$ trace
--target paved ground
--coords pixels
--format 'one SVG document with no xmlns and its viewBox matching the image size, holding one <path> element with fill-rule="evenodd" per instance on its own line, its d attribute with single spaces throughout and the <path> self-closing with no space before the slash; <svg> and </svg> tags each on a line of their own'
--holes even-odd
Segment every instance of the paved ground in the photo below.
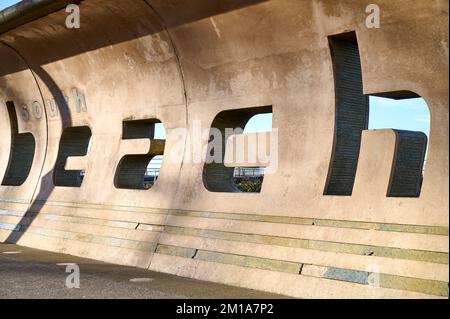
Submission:
<svg viewBox="0 0 450 319">
<path fill-rule="evenodd" d="M 127 298 L 137 298 L 142 299 L 157 298 L 161 299 L 166 298 L 182 299 L 201 298 L 279 298 L 280 296 L 244 289 L 183 278 L 130 267 L 119 266 L 66 255 L 46 252 L 22 247 L 16 245 L 0 244 L 0 299 L 23 298 L 39 299 L 41 298 L 58 299 L 83 298 Z M 66 289 L 66 279 L 69 274 L 65 273 L 66 268 L 63 263 L 76 263 L 80 268 L 80 289 Z"/>
</svg>

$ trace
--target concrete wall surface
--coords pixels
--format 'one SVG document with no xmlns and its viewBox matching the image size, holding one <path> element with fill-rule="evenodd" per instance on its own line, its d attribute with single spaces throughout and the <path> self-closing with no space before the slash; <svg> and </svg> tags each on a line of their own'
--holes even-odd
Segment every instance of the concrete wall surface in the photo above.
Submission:
<svg viewBox="0 0 450 319">
<path fill-rule="evenodd" d="M 85 0 L 80 2 L 81 28 L 68 30 L 64 8 L 0 33 L 0 190 L 0 241 L 190 277 L 303 298 L 448 298 L 449 188 L 448 0 L 379 0 L 381 28 L 366 28 L 366 1 L 358 0 L 145 0 Z M 206 128 L 222 126 L 241 127 L 250 115 L 271 110 L 274 129 L 278 129 L 277 170 L 265 176 L 261 192 L 252 194 L 236 192 L 226 184 L 230 166 L 205 166 L 205 153 L 199 162 L 184 159 L 198 142 L 205 147 L 209 137 L 195 138 L 195 122 Z M 428 141 L 420 135 L 392 130 L 367 130 L 367 96 L 372 95 L 399 97 L 423 96 L 431 111 L 431 132 Z M 134 187 L 144 162 L 165 151 L 159 181 L 149 190 Z M 158 120 L 166 129 L 166 141 L 155 140 L 150 128 Z M 423 183 L 415 172 L 422 168 L 424 144 L 428 144 L 428 158 Z M 125 174 L 118 177 L 118 166 Z M 190 135 L 179 133 L 184 127 Z"/>
</svg>

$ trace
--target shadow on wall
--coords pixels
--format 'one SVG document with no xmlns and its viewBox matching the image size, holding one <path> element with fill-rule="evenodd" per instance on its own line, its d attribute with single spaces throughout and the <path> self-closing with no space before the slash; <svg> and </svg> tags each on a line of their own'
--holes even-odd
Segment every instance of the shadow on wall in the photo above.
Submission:
<svg viewBox="0 0 450 319">
<path fill-rule="evenodd" d="M 31 224 L 38 215 L 40 211 L 45 204 L 46 201 L 55 188 L 53 178 L 53 170 L 43 176 L 41 176 L 35 190 L 39 189 L 39 193 L 37 195 L 33 194 L 32 201 L 26 212 L 17 226 L 20 231 L 15 232 L 13 231 L 4 242 L 14 244 L 18 243 L 26 231 L 26 227 Z M 48 73 L 40 66 L 32 66 L 13 48 L 6 44 L 5 44 L 17 53 L 29 66 L 31 71 L 38 76 L 49 89 L 56 103 L 61 117 L 62 129 L 72 126 L 72 118 L 65 98 L 62 93 L 62 91 Z M 45 119 L 47 122 L 47 114 L 44 106 L 45 114 Z M 39 82 L 35 84 L 39 87 Z M 45 105 L 43 100 L 41 105 Z M 25 230 L 21 228 L 25 226 Z"/>
<path fill-rule="evenodd" d="M 352 32 L 341 35 L 329 37 L 334 69 L 336 97 L 336 117 L 333 153 L 331 160 L 325 195 L 351 196 L 353 188 L 360 150 L 362 130 L 368 130 L 369 116 L 369 97 L 363 94 L 361 64 L 356 34 Z M 427 144 L 426 135 L 420 132 L 397 130 L 397 147 L 390 188 L 388 196 L 409 197 L 416 197 L 420 195 L 420 187 Z M 63 160 L 55 166 L 56 176 L 53 170 L 40 178 L 39 193 L 33 195 L 33 200 L 20 224 L 28 225 L 32 223 L 57 185 L 64 186 L 76 186 L 81 184 L 66 183 L 66 176 L 61 177 L 63 182 L 59 182 L 63 164 L 68 156 L 85 155 L 88 144 L 89 128 L 79 129 L 67 133 L 75 139 L 74 148 L 69 150 L 60 149 Z M 204 184 L 207 189 L 214 192 L 235 192 L 236 188 L 233 182 L 234 168 L 227 168 L 222 165 L 209 164 L 204 167 Z M 28 66 L 49 89 L 58 107 L 61 116 L 63 132 L 73 126 L 71 115 L 62 91 L 51 77 L 40 65 L 51 61 L 38 60 L 41 64 Z M 257 114 L 273 112 L 271 105 L 261 108 L 226 111 L 219 114 L 212 125 L 223 132 L 226 127 L 243 129 L 248 120 Z M 198 0 L 187 12 L 177 13 L 167 21 L 170 27 L 175 20 L 181 24 L 193 19 L 200 19 L 220 12 L 207 11 L 207 4 L 202 12 L 195 13 L 194 6 L 206 3 Z M 140 177 L 146 168 L 150 157 L 160 154 L 159 150 L 138 159 L 134 158 L 124 166 L 125 170 L 129 169 L 136 170 Z M 255 3 L 262 0 L 238 1 L 224 1 L 224 5 L 218 7 L 224 12 Z M 418 97 L 412 91 L 380 93 L 379 96 L 400 99 Z M 128 176 L 120 176 L 116 181 L 116 187 L 132 188 L 139 184 L 126 178 Z M 68 55 L 80 54 L 76 45 L 72 45 L 56 58 L 61 59 Z M 17 243 L 23 235 L 24 231 L 10 234 L 6 242 Z M 115 38 L 116 43 L 124 40 L 132 34 L 136 37 L 141 35 L 130 32 L 124 32 Z M 170 6 L 167 2 L 159 3 L 159 7 Z M 80 176 L 81 171 L 73 171 L 72 175 Z M 106 44 L 99 41 L 98 48 Z M 66 137 L 63 133 L 62 141 Z M 150 123 L 137 123 L 146 125 Z M 178 3 L 186 3 L 181 0 Z"/>
<path fill-rule="evenodd" d="M 114 26 L 116 31 L 113 37 L 104 36 L 104 27 L 99 28 L 97 23 L 90 24 L 86 23 L 82 24 L 82 28 L 69 31 L 73 41 L 66 42 L 56 53 L 33 55 L 34 63 L 40 66 L 91 51 L 161 32 L 167 29 L 232 11 L 270 0 L 221 0 L 219 4 L 215 1 L 207 0 L 175 0 L 171 1 L 161 0 L 143 0 L 136 4 L 142 3 L 156 15 L 159 21 L 155 22 L 150 20 L 142 27 L 130 29 L 128 25 L 121 24 L 121 20 L 114 16 L 106 17 L 110 21 L 102 21 L 109 26 Z M 111 1 L 106 1 L 100 6 L 87 2 L 81 2 L 80 6 L 83 11 L 83 21 L 98 21 L 97 14 L 105 18 L 105 12 L 121 12 L 126 13 L 129 8 L 127 2 Z M 29 45 L 39 47 L 51 34 L 58 34 L 58 41 L 69 36 L 63 22 L 59 25 L 47 25 L 34 29 L 30 29 L 30 35 L 25 39 Z M 3 66 L 3 73 L 0 73 L 0 77 L 9 74 L 21 71 L 21 67 L 17 65 Z M 96 41 L 90 41 L 90 46 L 80 45 L 75 45 L 83 42 L 87 35 Z M 158 12 L 164 12 L 164 16 L 159 15 Z"/>
</svg>

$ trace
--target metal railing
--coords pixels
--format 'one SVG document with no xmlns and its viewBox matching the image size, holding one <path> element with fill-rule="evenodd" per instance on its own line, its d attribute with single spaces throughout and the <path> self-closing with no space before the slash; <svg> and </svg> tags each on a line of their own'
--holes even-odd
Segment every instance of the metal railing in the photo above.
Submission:
<svg viewBox="0 0 450 319">
<path fill-rule="evenodd" d="M 264 168 L 243 168 L 237 167 L 239 168 L 235 168 L 234 177 L 239 178 L 245 178 L 252 177 L 259 178 L 264 176 Z"/>
<path fill-rule="evenodd" d="M 160 174 L 161 167 L 163 158 L 161 157 L 155 157 L 150 163 L 147 169 L 145 176 L 145 181 L 156 182 Z M 238 167 L 235 168 L 234 177 L 239 178 L 259 178 L 264 176 L 264 168 L 246 168 Z"/>
</svg>

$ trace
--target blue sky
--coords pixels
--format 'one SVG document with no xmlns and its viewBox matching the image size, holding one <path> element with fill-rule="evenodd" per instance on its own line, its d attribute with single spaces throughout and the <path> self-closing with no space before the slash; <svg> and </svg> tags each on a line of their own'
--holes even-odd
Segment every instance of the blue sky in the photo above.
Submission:
<svg viewBox="0 0 450 319">
<path fill-rule="evenodd" d="M 19 2 L 21 1 L 13 0 L 0 0 L 0 10 L 1 10 L 14 4 L 18 2 Z"/>
<path fill-rule="evenodd" d="M 384 98 L 370 97 L 370 116 L 369 129 L 391 128 L 417 131 L 421 131 L 429 136 L 430 116 L 429 110 L 427 105 L 423 99 L 411 99 L 399 101 Z M 267 114 L 255 117 L 249 122 L 246 128 L 246 132 L 270 131 L 272 127 L 272 116 Z M 13 0 L 0 0 L 0 10 L 21 1 Z M 157 131 L 157 135 L 160 139 L 164 134 L 160 132 L 163 130 L 161 126 Z"/>
<path fill-rule="evenodd" d="M 378 129 L 389 128 L 423 132 L 429 137 L 430 123 L 430 115 L 428 107 L 426 103 L 422 98 L 402 100 L 396 100 L 370 96 L 370 106 L 369 129 Z M 270 131 L 272 127 L 272 116 L 269 114 L 255 116 L 248 124 L 246 128 L 246 132 Z"/>
<path fill-rule="evenodd" d="M 430 132 L 430 122 L 431 120 L 428 106 L 424 99 L 420 98 L 401 100 L 397 100 L 375 97 L 370 97 L 370 118 L 369 129 L 390 128 L 424 132 L 428 137 Z"/>
</svg>

